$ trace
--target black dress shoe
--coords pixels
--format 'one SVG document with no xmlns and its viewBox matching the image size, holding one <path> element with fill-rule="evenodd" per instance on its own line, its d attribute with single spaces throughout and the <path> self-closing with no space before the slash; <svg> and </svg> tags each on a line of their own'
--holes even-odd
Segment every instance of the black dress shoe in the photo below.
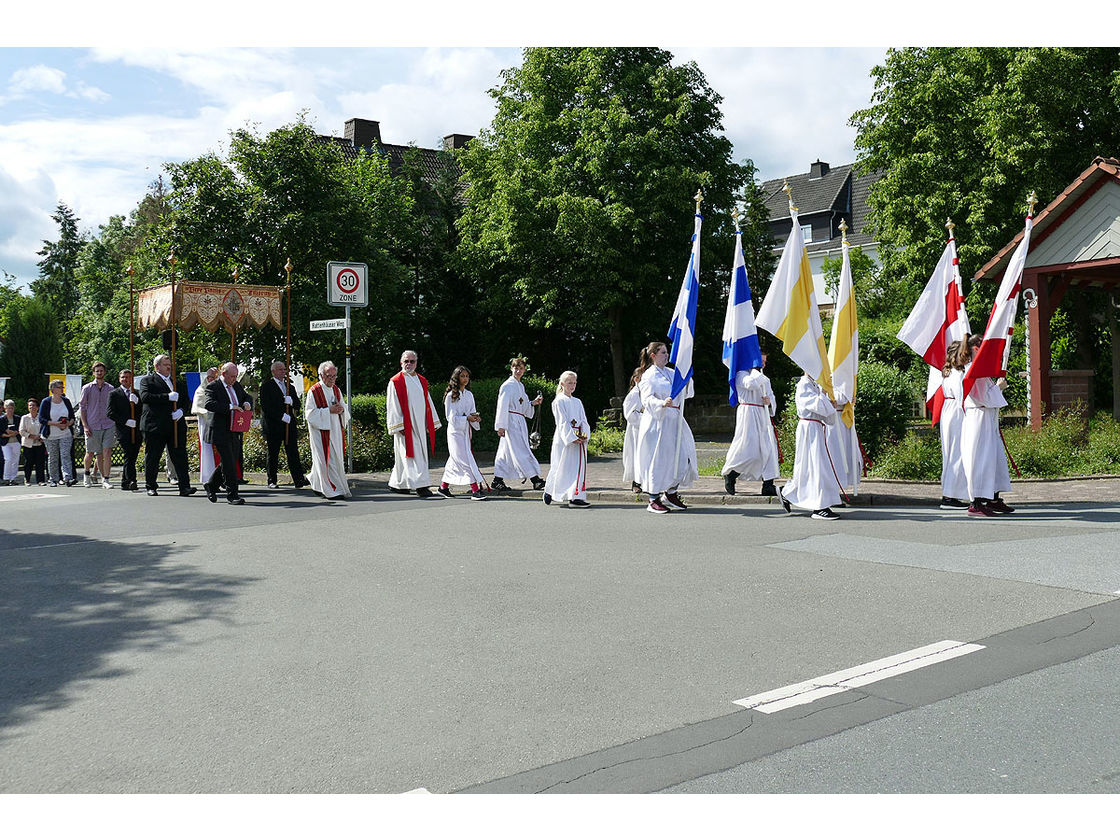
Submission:
<svg viewBox="0 0 1120 840">
<path fill-rule="evenodd" d="M 213 503 L 217 503 L 217 496 L 216 492 L 207 487 L 206 490 L 206 494 L 209 502 Z"/>
<path fill-rule="evenodd" d="M 736 495 L 736 481 L 739 476 L 739 472 L 731 471 L 724 478 L 725 490 L 728 495 Z"/>
<path fill-rule="evenodd" d="M 399 488 L 389 487 L 390 492 L 406 495 L 410 494 L 410 490 L 406 488 Z"/>
<path fill-rule="evenodd" d="M 148 496 L 158 496 L 158 491 L 154 489 L 149 489 L 146 491 Z"/>
<path fill-rule="evenodd" d="M 191 487 L 187 489 L 178 491 L 180 496 L 189 496 L 193 495 L 197 492 L 197 488 Z"/>
<path fill-rule="evenodd" d="M 241 505 L 245 504 L 244 498 L 239 497 L 227 499 L 227 503 L 231 505 Z"/>
<path fill-rule="evenodd" d="M 310 485 L 309 481 L 305 479 L 301 479 L 301 480 L 294 482 L 295 489 L 302 489 L 302 488 Z"/>
</svg>

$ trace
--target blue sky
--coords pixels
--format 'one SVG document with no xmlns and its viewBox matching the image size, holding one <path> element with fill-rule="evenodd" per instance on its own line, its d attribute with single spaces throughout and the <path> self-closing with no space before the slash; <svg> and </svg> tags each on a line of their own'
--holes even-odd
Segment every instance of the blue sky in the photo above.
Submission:
<svg viewBox="0 0 1120 840">
<path fill-rule="evenodd" d="M 520 62 L 519 48 L 219 49 L 188 51 L 164 49 L 0 48 L 0 268 L 25 283 L 36 277 L 37 248 L 57 233 L 49 215 L 61 200 L 76 210 L 83 229 L 95 230 L 113 214 L 128 214 L 165 163 L 224 149 L 230 130 L 253 124 L 264 132 L 293 120 L 302 109 L 320 133 L 341 135 L 347 117 L 379 119 L 384 141 L 434 147 L 446 133 L 477 134 L 494 116 L 488 89 L 498 84 L 500 71 Z M 666 48 L 680 61 L 695 60 L 724 99 L 725 131 L 735 146 L 736 159 L 753 158 L 765 178 L 802 171 L 817 157 L 835 164 L 851 162 L 853 132 L 846 124 L 851 111 L 868 103 L 872 87 L 868 72 L 884 54 L 881 49 Z"/>
</svg>

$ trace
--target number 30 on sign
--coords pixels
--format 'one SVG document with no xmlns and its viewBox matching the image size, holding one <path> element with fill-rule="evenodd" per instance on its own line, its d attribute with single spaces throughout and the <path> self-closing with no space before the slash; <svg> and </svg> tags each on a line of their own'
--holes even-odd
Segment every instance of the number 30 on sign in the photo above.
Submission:
<svg viewBox="0 0 1120 840">
<path fill-rule="evenodd" d="M 367 265 L 363 263 L 335 262 L 327 263 L 328 295 L 328 304 L 336 306 L 364 307 L 368 305 Z"/>
</svg>

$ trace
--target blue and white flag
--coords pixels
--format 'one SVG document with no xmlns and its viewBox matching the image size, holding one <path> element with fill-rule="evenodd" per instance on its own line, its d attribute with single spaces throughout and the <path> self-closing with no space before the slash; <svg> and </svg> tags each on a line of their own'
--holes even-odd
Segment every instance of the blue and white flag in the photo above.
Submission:
<svg viewBox="0 0 1120 840">
<path fill-rule="evenodd" d="M 722 338 L 723 343 L 722 360 L 729 372 L 729 405 L 736 406 L 738 402 L 736 379 L 739 372 L 762 366 L 761 352 L 755 324 L 755 315 L 748 280 L 740 232 L 736 231 L 735 253 Z"/>
<path fill-rule="evenodd" d="M 700 236 L 703 217 L 697 212 L 695 219 L 692 247 L 689 263 L 680 291 L 667 336 L 671 346 L 670 361 L 674 366 L 674 376 L 670 395 L 674 400 L 683 391 L 693 375 L 693 356 L 698 297 L 700 254 Z"/>
</svg>

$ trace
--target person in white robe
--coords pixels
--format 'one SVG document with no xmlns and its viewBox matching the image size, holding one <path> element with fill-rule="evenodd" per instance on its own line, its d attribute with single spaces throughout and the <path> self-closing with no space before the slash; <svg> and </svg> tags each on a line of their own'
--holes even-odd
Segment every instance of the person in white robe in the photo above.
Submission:
<svg viewBox="0 0 1120 840">
<path fill-rule="evenodd" d="M 769 378 L 763 373 L 767 357 L 762 355 L 763 366 L 749 371 L 740 371 L 736 377 L 736 392 L 738 400 L 735 434 L 728 451 L 722 471 L 725 481 L 725 489 L 729 495 L 735 495 L 736 481 L 741 477 L 754 481 L 762 481 L 761 496 L 774 496 L 778 493 L 773 482 L 779 475 L 779 460 L 776 433 L 771 419 L 776 412 L 776 401 Z"/>
<path fill-rule="evenodd" d="M 577 383 L 577 375 L 571 371 L 565 371 L 560 377 L 557 388 L 557 395 L 552 404 L 552 409 L 555 421 L 555 431 L 552 444 L 550 463 L 543 494 L 543 501 L 547 506 L 554 501 L 566 501 L 571 508 L 586 508 L 591 506 L 586 498 L 587 451 L 586 446 L 591 431 L 581 400 L 573 396 Z"/>
<path fill-rule="evenodd" d="M 699 476 L 694 438 L 682 411 L 683 401 L 694 393 L 691 379 L 676 399 L 671 397 L 673 370 L 667 367 L 668 349 L 664 343 L 654 342 L 642 350 L 642 364 L 646 366 L 638 385 L 643 409 L 639 429 L 636 463 L 637 481 L 649 497 L 648 512 L 666 513 L 670 510 L 687 510 L 686 506 L 678 491 L 689 488 Z"/>
<path fill-rule="evenodd" d="M 545 482 L 540 475 L 540 466 L 531 449 L 527 422 L 532 419 L 544 399 L 540 393 L 531 402 L 521 381 L 528 367 L 525 357 L 517 356 L 510 360 L 511 375 L 499 388 L 494 428 L 499 436 L 499 442 L 494 464 L 492 489 L 496 491 L 510 490 L 505 480 L 530 480 L 533 490 L 543 490 Z"/>
<path fill-rule="evenodd" d="M 961 341 L 953 341 L 947 349 L 942 384 L 943 401 L 938 424 L 942 455 L 941 489 L 942 493 L 940 509 L 967 509 L 969 494 L 961 448 L 961 433 L 964 416 L 963 401 L 963 381 L 964 363 L 958 359 L 961 349 Z"/>
<path fill-rule="evenodd" d="M 408 493 L 413 490 L 422 498 L 432 497 L 428 445 L 434 446 L 435 431 L 443 427 L 430 394 L 427 380 L 416 372 L 418 354 L 407 349 L 401 356 L 401 371 L 392 378 L 387 386 L 386 419 L 387 427 L 394 440 L 394 464 L 388 483 L 393 492 Z"/>
<path fill-rule="evenodd" d="M 337 368 L 331 361 L 325 361 L 318 367 L 319 381 L 310 390 L 304 402 L 304 410 L 312 459 L 312 466 L 309 475 L 312 490 L 323 498 L 351 497 L 344 465 L 344 431 L 350 425 L 350 414 L 345 403 L 345 397 L 336 384 Z"/>
<path fill-rule="evenodd" d="M 210 422 L 210 412 L 206 410 L 205 405 L 207 397 L 205 389 L 206 385 L 218 378 L 218 369 L 212 367 L 207 370 L 201 383 L 194 393 L 192 404 L 192 412 L 197 420 L 197 430 L 199 445 L 200 480 L 203 485 L 208 483 L 216 470 L 215 447 L 211 444 L 205 442 L 206 432 Z"/>
<path fill-rule="evenodd" d="M 635 466 L 637 444 L 642 411 L 641 395 L 638 383 L 640 372 L 636 371 L 631 380 L 631 386 L 623 401 L 622 412 L 626 425 L 624 438 L 622 458 L 624 482 L 630 482 L 632 492 L 641 493 L 641 487 L 637 480 L 637 472 Z"/>
<path fill-rule="evenodd" d="M 471 430 L 479 430 L 481 417 L 477 411 L 473 393 L 469 390 L 470 372 L 465 366 L 458 366 L 453 372 L 444 396 L 444 412 L 447 422 L 447 439 L 449 452 L 438 493 L 447 498 L 452 498 L 451 484 L 471 486 L 471 500 L 485 500 L 481 486 L 484 480 L 471 450 Z"/>
<path fill-rule="evenodd" d="M 1015 510 L 999 498 L 999 493 L 1012 490 L 1007 459 L 999 428 L 999 409 L 1009 404 L 1002 393 L 1007 384 L 1004 378 L 981 377 L 977 379 L 963 404 L 964 416 L 961 426 L 961 454 L 964 467 L 970 504 L 967 512 L 969 516 L 986 517 L 1010 513 Z M 970 361 L 981 341 L 981 336 L 977 335 L 970 338 Z"/>
<path fill-rule="evenodd" d="M 829 450 L 826 427 L 839 421 L 835 405 L 820 384 L 807 375 L 803 375 L 797 384 L 795 404 L 799 420 L 796 431 L 794 464 L 791 479 L 782 487 L 779 496 L 787 512 L 791 512 L 791 506 L 812 511 L 812 518 L 828 520 L 840 518 L 830 509 L 841 502 L 840 483 L 834 466 L 835 456 Z"/>
</svg>

